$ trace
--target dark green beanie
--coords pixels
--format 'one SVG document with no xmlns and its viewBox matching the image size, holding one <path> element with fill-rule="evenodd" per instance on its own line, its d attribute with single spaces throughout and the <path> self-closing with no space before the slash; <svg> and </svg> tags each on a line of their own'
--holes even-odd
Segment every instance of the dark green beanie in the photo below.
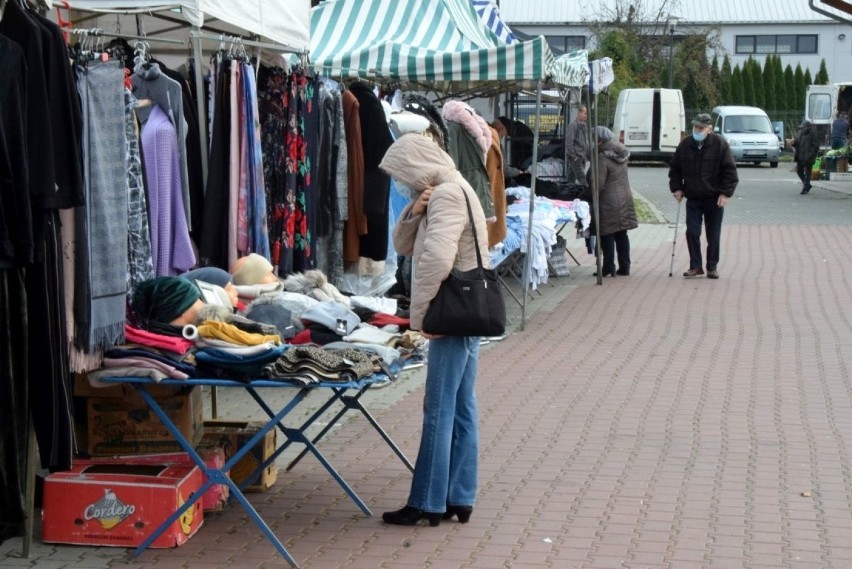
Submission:
<svg viewBox="0 0 852 569">
<path fill-rule="evenodd" d="M 132 301 L 132 307 L 138 323 L 142 328 L 154 331 L 161 330 L 173 320 L 180 316 L 193 305 L 202 296 L 199 288 L 191 281 L 182 277 L 167 276 L 150 279 L 139 284 L 133 294 Z"/>
</svg>

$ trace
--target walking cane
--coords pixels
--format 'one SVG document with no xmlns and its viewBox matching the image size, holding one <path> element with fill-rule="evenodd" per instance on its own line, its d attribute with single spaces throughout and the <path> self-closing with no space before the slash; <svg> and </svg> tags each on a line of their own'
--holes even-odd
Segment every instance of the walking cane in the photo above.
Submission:
<svg viewBox="0 0 852 569">
<path fill-rule="evenodd" d="M 677 235 L 678 231 L 679 219 L 681 208 L 682 199 L 678 204 L 674 234 L 671 261 L 669 277 L 673 277 L 673 267 L 675 258 L 676 242 Z"/>
</svg>

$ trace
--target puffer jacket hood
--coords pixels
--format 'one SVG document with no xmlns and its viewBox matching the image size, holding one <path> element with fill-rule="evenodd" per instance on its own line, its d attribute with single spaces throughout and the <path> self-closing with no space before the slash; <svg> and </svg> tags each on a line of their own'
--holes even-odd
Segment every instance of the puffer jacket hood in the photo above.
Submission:
<svg viewBox="0 0 852 569">
<path fill-rule="evenodd" d="M 404 134 L 390 146 L 379 166 L 381 170 L 418 193 L 447 181 L 455 181 L 458 173 L 452 159 L 431 138 L 418 134 Z"/>
<path fill-rule="evenodd" d="M 599 147 L 601 154 L 610 159 L 620 164 L 626 163 L 629 159 L 630 153 L 629 149 L 625 146 L 617 141 L 613 140 L 609 140 L 601 143 Z"/>
<path fill-rule="evenodd" d="M 393 230 L 393 243 L 397 254 L 413 257 L 413 277 L 411 285 L 410 326 L 412 330 L 422 330 L 423 319 L 441 284 L 454 268 L 465 272 L 477 267 L 477 242 L 484 267 L 489 265 L 488 240 L 485 215 L 473 189 L 456 168 L 452 159 L 430 138 L 415 134 L 401 136 L 387 151 L 380 168 L 399 182 L 409 186 L 416 196 L 401 212 Z M 431 192 L 425 212 L 413 214 L 417 196 L 429 188 Z M 470 224 L 475 225 L 476 239 Z"/>
</svg>

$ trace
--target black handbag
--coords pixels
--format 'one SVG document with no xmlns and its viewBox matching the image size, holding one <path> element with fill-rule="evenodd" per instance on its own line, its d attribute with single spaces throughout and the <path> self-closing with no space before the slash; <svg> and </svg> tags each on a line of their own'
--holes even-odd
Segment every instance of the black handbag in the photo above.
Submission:
<svg viewBox="0 0 852 569">
<path fill-rule="evenodd" d="M 490 337 L 503 335 L 506 327 L 506 316 L 505 305 L 496 271 L 484 268 L 470 203 L 467 192 L 463 189 L 475 244 L 478 267 L 467 271 L 453 269 L 446 279 L 442 282 L 437 294 L 432 300 L 423 320 L 423 331 L 431 334 L 457 336 L 481 336 Z"/>
</svg>

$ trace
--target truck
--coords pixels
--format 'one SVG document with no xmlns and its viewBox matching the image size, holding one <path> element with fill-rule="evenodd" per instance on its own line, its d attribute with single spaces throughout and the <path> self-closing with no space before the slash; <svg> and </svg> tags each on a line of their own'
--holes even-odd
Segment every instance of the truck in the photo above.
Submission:
<svg viewBox="0 0 852 569">
<path fill-rule="evenodd" d="M 840 82 L 827 85 L 811 85 L 807 87 L 805 111 L 805 117 L 811 120 L 820 134 L 821 148 L 825 150 L 830 148 L 830 130 L 831 124 L 838 113 L 852 111 L 852 82 Z"/>
</svg>

